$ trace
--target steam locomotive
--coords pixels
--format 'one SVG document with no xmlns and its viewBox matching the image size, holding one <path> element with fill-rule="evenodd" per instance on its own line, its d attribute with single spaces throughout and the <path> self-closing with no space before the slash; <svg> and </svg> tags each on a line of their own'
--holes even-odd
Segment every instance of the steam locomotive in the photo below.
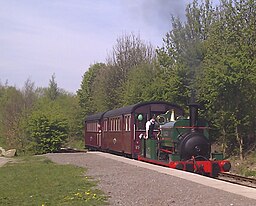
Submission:
<svg viewBox="0 0 256 206">
<path fill-rule="evenodd" d="M 199 104 L 192 102 L 188 105 L 190 113 L 189 118 L 184 118 L 184 110 L 178 105 L 160 101 L 145 102 L 109 111 L 88 116 L 85 120 L 85 146 L 90 150 L 97 150 L 119 154 L 143 161 L 163 166 L 200 174 L 215 177 L 220 173 L 229 171 L 231 167 L 230 161 L 224 160 L 222 153 L 211 153 L 211 147 L 209 139 L 209 130 L 208 123 L 202 119 L 198 119 L 198 110 Z M 152 127 L 149 122 L 152 117 L 155 122 Z"/>
</svg>

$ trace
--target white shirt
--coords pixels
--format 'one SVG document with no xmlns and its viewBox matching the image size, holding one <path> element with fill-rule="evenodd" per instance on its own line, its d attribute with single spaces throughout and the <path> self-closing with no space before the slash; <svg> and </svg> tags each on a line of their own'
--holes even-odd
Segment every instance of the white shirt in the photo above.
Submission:
<svg viewBox="0 0 256 206">
<path fill-rule="evenodd" d="M 156 121 L 154 119 L 150 119 L 150 120 L 146 122 L 146 140 L 148 137 L 148 133 L 150 125 L 154 123 Z"/>
</svg>

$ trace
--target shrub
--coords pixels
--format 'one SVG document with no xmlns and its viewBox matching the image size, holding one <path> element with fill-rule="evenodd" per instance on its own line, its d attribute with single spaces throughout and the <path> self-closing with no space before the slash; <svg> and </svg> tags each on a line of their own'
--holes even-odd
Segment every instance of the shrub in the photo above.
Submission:
<svg viewBox="0 0 256 206">
<path fill-rule="evenodd" d="M 66 119 L 56 117 L 52 119 L 45 116 L 45 115 L 42 114 L 33 116 L 30 120 L 29 127 L 29 132 L 32 144 L 31 144 L 33 151 L 34 149 L 35 154 L 42 154 L 50 152 L 54 152 L 58 151 L 66 139 L 68 135 L 68 124 Z"/>
</svg>

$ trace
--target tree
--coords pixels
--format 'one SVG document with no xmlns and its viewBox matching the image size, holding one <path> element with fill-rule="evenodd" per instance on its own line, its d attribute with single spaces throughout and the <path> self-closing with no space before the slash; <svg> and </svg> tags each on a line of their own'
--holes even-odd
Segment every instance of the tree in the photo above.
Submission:
<svg viewBox="0 0 256 206">
<path fill-rule="evenodd" d="M 27 79 L 22 90 L 19 90 L 15 87 L 9 86 L 6 84 L 5 86 L 1 86 L 0 97 L 0 117 L 1 124 L 0 131 L 0 135 L 2 138 L 2 142 L 4 142 L 7 148 L 14 148 L 20 151 L 24 151 L 28 143 L 28 138 L 27 140 L 26 132 L 27 120 L 29 115 L 32 110 L 35 103 L 37 99 L 35 92 L 34 83 Z"/>
<path fill-rule="evenodd" d="M 197 0 L 195 0 L 191 3 L 187 5 L 186 12 L 186 20 L 183 24 L 180 19 L 173 16 L 171 20 L 172 24 L 172 30 L 166 34 L 166 36 L 164 39 L 164 46 L 157 49 L 158 59 L 161 68 L 166 74 L 166 70 L 171 70 L 167 72 L 171 75 L 168 81 L 173 81 L 174 79 L 175 84 L 181 88 L 172 88 L 178 91 L 171 95 L 178 95 L 173 97 L 173 99 L 178 100 L 182 100 L 183 102 L 179 101 L 183 105 L 187 103 L 189 96 L 188 96 L 190 89 L 196 89 L 196 79 L 199 74 L 200 76 L 202 63 L 206 54 L 205 48 L 204 44 L 209 35 L 209 30 L 212 24 L 215 20 L 214 15 L 215 8 L 213 8 L 212 3 L 208 0 L 203 3 L 199 5 Z M 174 78 L 173 77 L 174 75 L 178 75 Z M 172 85 L 171 82 L 168 84 Z"/>
<path fill-rule="evenodd" d="M 131 105 L 140 102 L 147 101 L 151 100 L 151 98 L 148 94 L 152 87 L 151 85 L 153 84 L 156 72 L 154 68 L 153 64 L 140 64 L 133 69 L 128 73 L 128 77 L 123 89 L 122 97 L 121 99 L 123 100 L 122 105 Z M 150 92 L 152 94 L 153 92 L 154 91 Z"/>
<path fill-rule="evenodd" d="M 133 33 L 130 35 L 124 35 L 118 38 L 116 44 L 113 48 L 112 56 L 109 56 L 107 62 L 108 72 L 106 81 L 108 89 L 108 94 L 109 102 L 108 108 L 112 109 L 122 106 L 122 95 L 124 92 L 124 87 L 125 87 L 129 72 L 137 67 L 141 65 L 152 64 L 155 59 L 155 53 L 153 48 L 150 43 L 147 44 L 141 40 L 139 36 L 136 37 Z"/>
<path fill-rule="evenodd" d="M 234 139 L 238 143 L 240 158 L 243 159 L 244 148 L 245 144 L 248 140 L 249 132 L 254 131 L 256 110 L 254 106 L 256 91 L 256 75 L 255 52 L 255 46 L 252 42 L 256 41 L 254 33 L 255 27 L 255 1 L 251 0 L 247 1 L 242 0 L 240 1 L 222 1 L 222 7 L 219 14 L 219 21 L 214 24 L 211 31 L 211 35 L 207 42 L 207 55 L 204 62 L 204 74 L 201 79 L 201 92 L 200 90 L 201 99 L 204 99 L 208 110 L 208 116 L 222 131 L 221 135 L 223 143 L 227 148 L 227 144 L 231 142 L 236 147 Z"/>
<path fill-rule="evenodd" d="M 92 65 L 89 69 L 85 74 L 82 82 L 81 87 L 78 91 L 79 101 L 81 106 L 83 110 L 84 115 L 97 112 L 101 112 L 122 106 L 122 104 L 125 104 L 123 100 L 122 101 L 125 86 L 127 81 L 129 72 L 139 65 L 148 64 L 152 63 L 155 57 L 152 45 L 144 43 L 138 35 L 137 37 L 133 34 L 129 35 L 124 35 L 118 38 L 116 44 L 113 48 L 112 53 L 108 56 L 106 64 L 98 64 Z"/>
<path fill-rule="evenodd" d="M 35 83 L 33 82 L 29 79 L 27 79 L 24 84 L 22 91 L 23 101 L 24 99 L 24 109 L 27 110 L 31 109 L 37 98 L 36 94 Z"/>
<path fill-rule="evenodd" d="M 109 65 L 105 67 L 99 72 L 99 75 L 95 78 L 95 82 L 93 84 L 93 88 L 94 88 L 92 96 L 93 104 L 94 102 L 94 107 L 96 112 L 102 112 L 116 108 L 120 105 L 120 96 L 119 98 L 120 92 L 120 86 L 118 80 L 116 79 L 118 75 L 116 74 L 117 70 L 114 66 Z"/>
<path fill-rule="evenodd" d="M 95 112 L 96 110 L 97 112 L 97 107 L 95 107 L 95 103 L 93 99 L 93 95 L 98 92 L 95 92 L 95 85 L 101 84 L 98 82 L 100 81 L 95 79 L 99 78 L 98 79 L 102 76 L 101 70 L 104 70 L 105 66 L 105 64 L 101 63 L 97 63 L 95 64 L 90 66 L 90 68 L 85 73 L 82 80 L 81 87 L 77 92 L 77 93 L 79 100 L 79 104 L 82 109 L 82 112 L 84 116 Z M 103 85 L 100 90 L 104 89 L 105 85 Z M 100 94 L 99 97 L 101 97 Z"/>
<path fill-rule="evenodd" d="M 76 141 L 79 140 L 79 141 L 83 139 L 83 135 L 82 135 L 84 123 L 84 117 L 81 108 L 79 104 L 78 96 L 76 95 L 66 93 L 62 93 L 55 102 L 56 105 L 59 105 L 58 116 L 62 115 L 61 116 L 61 119 L 65 119 L 67 123 L 67 129 L 66 129 L 68 133 L 67 139 L 67 143 L 71 143 Z"/>
<path fill-rule="evenodd" d="M 20 138 L 20 128 L 19 126 L 21 121 L 24 105 L 23 100 L 22 93 L 14 87 L 6 85 L 2 89 L 1 94 L 2 92 L 0 103 L 1 101 L 1 119 L 0 117 L 1 125 L 1 136 L 5 139 L 3 140 L 8 148 L 15 148 L 19 149 L 22 145 L 21 144 L 22 142 Z"/>
<path fill-rule="evenodd" d="M 55 80 L 55 75 L 54 73 L 51 77 L 50 81 L 49 82 L 49 87 L 47 92 L 48 96 L 51 100 L 54 100 L 58 97 L 59 93 L 59 89 L 56 81 Z"/>
<path fill-rule="evenodd" d="M 78 140 L 80 141 L 82 137 L 83 123 L 84 117 L 80 108 L 79 103 L 78 96 L 69 93 L 63 90 L 59 90 L 58 96 L 54 101 L 48 98 L 47 94 L 40 96 L 34 106 L 32 113 L 29 118 L 28 122 L 31 122 L 33 120 L 34 116 L 39 117 L 46 117 L 48 122 L 52 124 L 56 121 L 56 123 L 64 121 L 66 126 L 65 130 L 67 134 L 66 140 L 69 142 L 73 142 Z M 28 137 L 32 134 L 29 127 L 27 131 Z M 62 146 L 66 144 L 66 142 L 61 142 Z M 30 141 L 34 141 L 33 137 Z"/>
<path fill-rule="evenodd" d="M 112 52 L 107 59 L 108 65 L 111 65 L 117 68 L 118 72 L 119 82 L 120 80 L 121 84 L 127 79 L 128 72 L 133 68 L 138 65 L 145 63 L 152 63 L 155 57 L 155 53 L 153 47 L 150 43 L 147 44 L 141 40 L 140 35 L 136 36 L 132 33 L 129 35 L 126 34 L 118 38 L 117 39 Z"/>
</svg>

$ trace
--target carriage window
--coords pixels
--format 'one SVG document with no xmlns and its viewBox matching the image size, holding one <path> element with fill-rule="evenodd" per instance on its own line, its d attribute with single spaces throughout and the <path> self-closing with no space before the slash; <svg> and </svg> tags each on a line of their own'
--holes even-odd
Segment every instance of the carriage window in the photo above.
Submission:
<svg viewBox="0 0 256 206">
<path fill-rule="evenodd" d="M 118 131 L 121 131 L 121 121 L 120 116 L 117 121 L 118 121 L 118 129 L 117 127 Z"/>
<path fill-rule="evenodd" d="M 116 131 L 121 131 L 121 120 L 119 116 L 117 119 L 116 117 Z"/>
<path fill-rule="evenodd" d="M 108 123 L 107 125 L 108 121 L 106 118 L 104 121 L 104 126 L 103 130 L 105 131 L 109 130 L 107 128 Z"/>
<path fill-rule="evenodd" d="M 141 113 L 139 114 L 138 114 L 134 117 L 136 117 L 136 129 L 139 130 L 144 130 L 147 128 L 145 127 L 147 120 L 147 116 L 149 115 Z"/>
<path fill-rule="evenodd" d="M 110 131 L 121 131 L 121 118 L 119 117 L 115 118 L 111 118 L 110 121 Z"/>
<path fill-rule="evenodd" d="M 127 118 L 127 122 L 128 126 L 127 127 L 127 131 L 131 131 L 131 118 L 130 114 Z"/>
<path fill-rule="evenodd" d="M 131 116 L 129 115 L 125 115 L 124 118 L 124 130 L 126 131 L 130 131 L 131 120 Z"/>
<path fill-rule="evenodd" d="M 96 122 L 89 122 L 91 123 L 87 123 L 87 131 L 90 132 L 97 132 L 99 129 L 98 125 L 100 124 Z"/>
<path fill-rule="evenodd" d="M 114 130 L 113 129 L 113 121 L 114 120 L 110 119 L 110 131 Z"/>
</svg>

